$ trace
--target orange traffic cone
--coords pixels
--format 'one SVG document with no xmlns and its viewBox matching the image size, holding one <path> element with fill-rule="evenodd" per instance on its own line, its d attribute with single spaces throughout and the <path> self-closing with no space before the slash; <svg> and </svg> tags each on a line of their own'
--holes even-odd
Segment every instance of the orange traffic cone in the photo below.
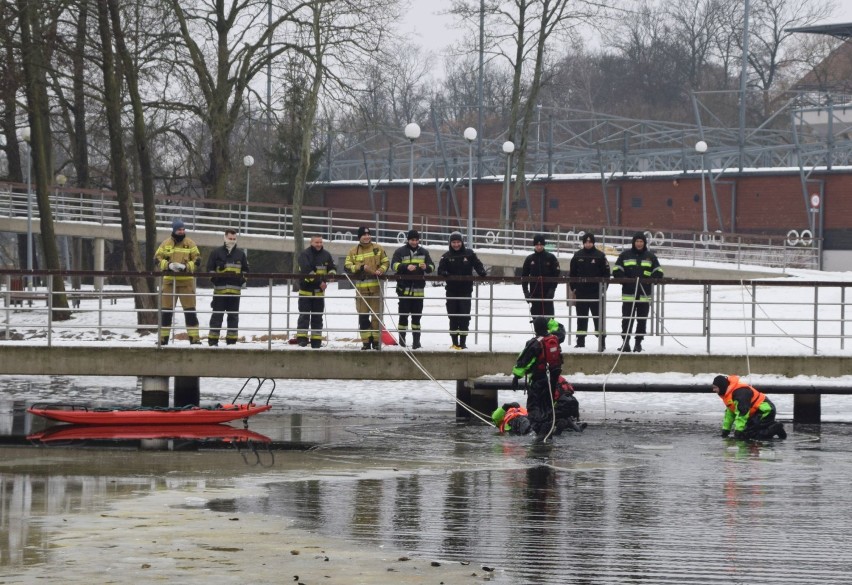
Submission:
<svg viewBox="0 0 852 585">
<path fill-rule="evenodd" d="M 390 346 L 397 345 L 396 339 L 383 327 L 381 329 L 381 341 L 383 345 Z"/>
</svg>

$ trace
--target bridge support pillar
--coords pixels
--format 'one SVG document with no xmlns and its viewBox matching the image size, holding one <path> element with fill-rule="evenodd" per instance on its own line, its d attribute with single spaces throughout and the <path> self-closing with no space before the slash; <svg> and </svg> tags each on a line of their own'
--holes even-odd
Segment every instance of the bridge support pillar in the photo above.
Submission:
<svg viewBox="0 0 852 585">
<path fill-rule="evenodd" d="M 104 271 L 105 265 L 105 238 L 94 238 L 94 271 Z M 103 277 L 94 277 L 94 289 L 99 292 L 103 290 L 103 284 L 104 280 Z"/>
<path fill-rule="evenodd" d="M 794 396 L 793 421 L 794 424 L 821 424 L 821 394 L 798 394 Z"/>
<path fill-rule="evenodd" d="M 141 406 L 146 407 L 169 407 L 169 385 L 168 387 L 169 378 L 160 376 L 141 376 L 142 393 L 141 400 Z"/>
<path fill-rule="evenodd" d="M 198 406 L 200 402 L 200 378 L 195 376 L 174 376 L 174 407 L 181 407 L 191 405 Z"/>
<path fill-rule="evenodd" d="M 487 418 L 497 407 L 497 390 L 489 388 L 485 389 L 476 388 L 473 380 L 457 380 L 456 385 L 456 398 L 462 403 L 479 412 L 485 414 Z M 471 418 L 471 414 L 457 402 L 456 409 L 456 419 L 467 420 Z"/>
</svg>

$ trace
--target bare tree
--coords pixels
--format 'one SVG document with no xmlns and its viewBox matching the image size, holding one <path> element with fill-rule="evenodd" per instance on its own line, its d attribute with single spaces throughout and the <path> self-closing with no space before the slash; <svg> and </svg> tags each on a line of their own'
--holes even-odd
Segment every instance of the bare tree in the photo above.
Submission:
<svg viewBox="0 0 852 585">
<path fill-rule="evenodd" d="M 511 93 L 506 138 L 516 144 L 516 181 L 513 198 L 516 202 L 525 196 L 525 170 L 530 128 L 534 120 L 549 54 L 555 48 L 556 42 L 570 34 L 575 27 L 593 20 L 606 5 L 606 1 L 568 0 L 488 0 L 482 3 L 472 0 L 454 0 L 452 12 L 478 29 L 478 20 L 483 9 L 486 22 L 487 40 L 484 44 L 489 55 L 507 61 L 512 71 Z M 514 204 L 508 217 L 502 218 L 507 222 L 514 218 Z"/>
<path fill-rule="evenodd" d="M 48 32 L 55 26 L 57 13 L 62 7 L 58 5 L 47 4 L 39 6 L 27 0 L 16 0 L 20 30 L 20 42 L 29 122 L 31 134 L 31 149 L 33 169 L 45 262 L 49 270 L 60 270 L 60 264 L 51 206 L 49 199 L 53 182 L 52 171 L 50 115 L 46 72 L 49 68 L 49 56 L 50 44 L 44 41 L 52 36 Z M 63 278 L 52 278 L 53 307 L 52 318 L 56 320 L 65 320 L 71 317 Z"/>
</svg>

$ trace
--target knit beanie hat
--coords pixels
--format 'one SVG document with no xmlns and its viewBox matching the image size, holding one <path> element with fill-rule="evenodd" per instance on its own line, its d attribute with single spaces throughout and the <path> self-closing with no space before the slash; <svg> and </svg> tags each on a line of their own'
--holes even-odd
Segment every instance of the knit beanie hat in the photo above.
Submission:
<svg viewBox="0 0 852 585">
<path fill-rule="evenodd" d="M 632 243 L 635 244 L 636 241 L 641 239 L 646 246 L 647 246 L 647 238 L 644 232 L 638 232 L 633 235 L 632 239 Z"/>
<path fill-rule="evenodd" d="M 364 235 L 371 235 L 371 231 L 369 227 L 362 226 L 358 228 L 357 232 L 357 236 L 359 239 Z"/>
<path fill-rule="evenodd" d="M 727 377 L 721 375 L 717 375 L 713 380 L 713 386 L 719 387 L 719 394 L 723 394 L 727 390 L 729 382 Z"/>
<path fill-rule="evenodd" d="M 181 229 L 185 229 L 185 225 L 184 222 L 179 218 L 177 218 L 173 220 L 172 225 L 172 233 L 174 233 L 178 230 Z"/>
<path fill-rule="evenodd" d="M 543 245 L 546 244 L 546 240 L 544 235 L 542 234 L 536 234 L 533 239 L 533 245 L 539 244 L 539 243 Z"/>
<path fill-rule="evenodd" d="M 450 234 L 449 240 L 450 242 L 455 241 L 463 241 L 463 237 L 461 233 L 457 231 L 455 231 Z"/>
<path fill-rule="evenodd" d="M 413 229 L 407 232 L 407 236 L 406 236 L 408 240 L 415 239 L 419 240 L 420 239 L 420 235 L 418 231 Z"/>
<path fill-rule="evenodd" d="M 592 242 L 593 244 L 596 242 L 595 237 L 593 233 L 588 232 L 584 234 L 582 241 L 584 243 L 588 241 Z"/>
</svg>

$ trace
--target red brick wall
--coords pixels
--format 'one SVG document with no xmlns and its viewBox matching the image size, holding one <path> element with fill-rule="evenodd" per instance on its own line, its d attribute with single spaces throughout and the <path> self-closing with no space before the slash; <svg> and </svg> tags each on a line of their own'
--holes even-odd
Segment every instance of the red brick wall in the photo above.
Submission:
<svg viewBox="0 0 852 585">
<path fill-rule="evenodd" d="M 735 231 L 740 233 L 786 234 L 790 229 L 803 230 L 809 223 L 798 171 L 773 174 L 746 174 L 721 178 L 716 185 L 719 212 L 714 201 L 709 178 L 705 177 L 708 229 L 720 230 L 719 213 L 726 233 L 732 231 L 731 217 L 735 216 Z M 701 177 L 697 176 L 670 177 L 613 178 L 608 187 L 611 225 L 649 229 L 702 231 Z M 517 209 L 516 220 L 540 222 L 543 201 L 544 224 L 553 227 L 594 227 L 607 225 L 601 181 L 593 180 L 560 180 L 533 182 L 528 188 L 531 209 Z M 812 182 L 824 180 L 823 210 L 826 230 L 852 228 L 852 170 L 810 175 L 809 193 L 819 192 L 819 186 Z M 370 212 L 367 186 L 330 186 L 325 189 L 323 205 L 334 208 Z M 502 182 L 474 183 L 476 218 L 493 219 L 499 218 L 502 201 Z M 389 214 L 384 217 L 405 221 L 408 211 L 408 184 L 383 188 L 384 194 L 376 203 Z M 435 183 L 415 185 L 414 204 L 415 216 L 437 216 L 439 208 Z M 467 189 L 465 185 L 455 190 L 461 219 L 467 218 Z M 445 192 L 442 198 L 443 215 L 454 218 L 456 214 Z M 734 190 L 736 194 L 736 209 L 732 210 Z"/>
</svg>

